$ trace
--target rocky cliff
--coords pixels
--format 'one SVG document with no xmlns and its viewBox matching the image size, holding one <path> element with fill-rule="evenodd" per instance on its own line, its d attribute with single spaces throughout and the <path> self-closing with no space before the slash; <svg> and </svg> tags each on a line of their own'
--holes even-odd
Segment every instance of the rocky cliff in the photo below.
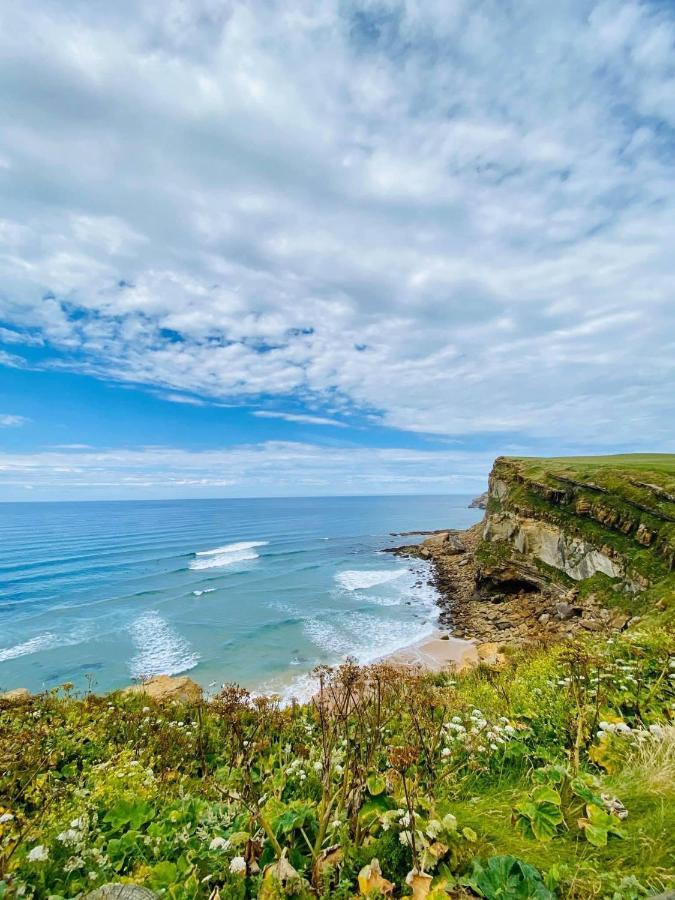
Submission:
<svg viewBox="0 0 675 900">
<path fill-rule="evenodd" d="M 461 634 L 485 640 L 503 640 L 508 642 L 568 636 L 578 630 L 598 631 L 623 627 L 649 603 L 666 605 L 675 595 L 675 455 L 650 454 L 621 456 L 548 459 L 498 457 L 490 475 L 486 513 L 483 522 L 468 531 L 435 535 L 415 548 L 401 549 L 434 561 L 436 583 L 443 597 L 442 622 Z"/>
<path fill-rule="evenodd" d="M 483 574 L 496 578 L 507 569 L 522 568 L 524 574 L 536 572 L 559 584 L 570 585 L 603 575 L 614 590 L 637 593 L 666 577 L 675 567 L 675 456 L 652 454 L 614 457 L 543 459 L 497 458 L 490 475 L 488 504 L 483 533 Z"/>
</svg>

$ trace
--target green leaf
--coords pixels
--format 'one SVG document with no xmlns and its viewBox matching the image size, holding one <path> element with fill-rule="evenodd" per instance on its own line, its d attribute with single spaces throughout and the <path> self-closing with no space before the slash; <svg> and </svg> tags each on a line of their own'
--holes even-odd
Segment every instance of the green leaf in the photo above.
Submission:
<svg viewBox="0 0 675 900">
<path fill-rule="evenodd" d="M 472 843 L 476 841 L 478 836 L 476 832 L 472 828 L 468 827 L 464 827 L 462 830 L 462 833 L 465 839 Z"/>
<path fill-rule="evenodd" d="M 612 834 L 619 838 L 623 838 L 624 836 L 622 831 L 617 823 L 617 819 L 606 811 L 592 804 L 586 806 L 587 818 L 582 818 L 578 820 L 579 827 L 583 830 L 586 838 L 593 846 L 600 847 L 606 846 L 609 835 Z"/>
<path fill-rule="evenodd" d="M 593 789 L 585 780 L 580 777 L 576 777 L 570 781 L 570 786 L 573 793 L 587 804 L 593 804 L 602 807 L 602 799 L 594 793 Z"/>
<path fill-rule="evenodd" d="M 584 827 L 584 833 L 588 842 L 597 847 L 603 847 L 607 845 L 608 833 L 606 829 L 587 823 Z"/>
<path fill-rule="evenodd" d="M 485 865 L 481 860 L 474 860 L 472 871 L 467 879 L 464 879 L 462 883 L 470 887 L 477 893 L 488 900 L 546 900 L 554 900 L 555 895 L 544 885 L 539 872 L 533 867 L 512 856 L 497 856 L 489 859 Z"/>
<path fill-rule="evenodd" d="M 547 841 L 552 839 L 556 833 L 557 827 L 563 820 L 563 816 L 558 806 L 551 802 L 545 801 L 536 802 L 532 800 L 525 800 L 518 803 L 515 808 L 518 825 L 525 836 L 533 837 L 540 841 Z M 540 790 L 551 790 L 546 787 Z"/>
<path fill-rule="evenodd" d="M 163 861 L 156 864 L 151 870 L 148 879 L 150 886 L 155 890 L 159 890 L 167 888 L 176 881 L 178 874 L 178 869 L 175 863 L 167 861 Z"/>
<path fill-rule="evenodd" d="M 111 827 L 111 831 L 118 831 L 128 826 L 134 830 L 139 830 L 141 826 L 150 820 L 154 814 L 152 807 L 147 803 L 143 801 L 132 802 L 127 800 L 119 800 L 116 805 L 109 810 L 104 818 L 104 822 L 108 823 Z"/>
<path fill-rule="evenodd" d="M 532 800 L 536 803 L 540 803 L 544 802 L 559 806 L 561 803 L 561 799 L 559 793 L 554 789 L 548 786 L 541 786 L 534 789 L 531 794 Z"/>
<path fill-rule="evenodd" d="M 286 810 L 273 820 L 272 827 L 277 835 L 283 835 L 288 834 L 294 830 L 305 827 L 311 823 L 316 822 L 316 814 L 313 806 L 301 801 L 294 801 L 287 806 Z"/>
<path fill-rule="evenodd" d="M 386 780 L 383 775 L 373 774 L 367 778 L 366 783 L 369 793 L 373 796 L 377 796 L 383 793 L 386 787 Z"/>
</svg>

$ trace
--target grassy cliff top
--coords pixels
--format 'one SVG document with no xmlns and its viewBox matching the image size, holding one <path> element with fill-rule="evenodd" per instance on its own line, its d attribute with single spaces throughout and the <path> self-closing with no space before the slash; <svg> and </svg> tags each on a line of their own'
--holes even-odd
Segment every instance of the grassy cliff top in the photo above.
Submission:
<svg viewBox="0 0 675 900">
<path fill-rule="evenodd" d="M 543 458 L 533 457 L 500 457 L 516 465 L 523 473 L 532 477 L 548 475 L 561 475 L 581 479 L 598 479 L 601 485 L 605 479 L 614 477 L 631 482 L 636 480 L 647 481 L 653 476 L 654 482 L 659 486 L 670 486 L 675 491 L 675 454 L 647 453 L 649 454 L 622 454 L 598 456 L 578 456 Z"/>
<path fill-rule="evenodd" d="M 495 471 L 514 469 L 523 480 L 548 484 L 552 487 L 562 488 L 569 487 L 590 495 L 608 495 L 615 500 L 620 500 L 646 513 L 652 513 L 658 518 L 670 522 L 675 522 L 675 454 L 623 454 L 619 455 L 545 458 L 525 457 L 500 457 L 495 464 Z"/>
</svg>

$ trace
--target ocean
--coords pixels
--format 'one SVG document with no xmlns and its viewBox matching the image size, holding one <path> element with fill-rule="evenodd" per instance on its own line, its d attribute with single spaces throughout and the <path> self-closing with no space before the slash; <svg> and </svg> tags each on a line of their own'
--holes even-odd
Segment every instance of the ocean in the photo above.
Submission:
<svg viewBox="0 0 675 900">
<path fill-rule="evenodd" d="M 438 615 L 428 564 L 401 559 L 381 551 L 386 547 L 418 539 L 392 537 L 390 533 L 417 529 L 464 528 L 481 519 L 482 511 L 467 509 L 471 497 L 454 495 L 114 502 L 0 503 L 0 691 L 23 686 L 34 692 L 70 682 L 79 690 L 109 691 L 150 675 L 187 673 L 211 692 L 232 680 L 250 689 L 302 695 L 310 670 L 319 663 L 333 664 L 350 655 L 365 663 L 432 633 Z"/>
</svg>

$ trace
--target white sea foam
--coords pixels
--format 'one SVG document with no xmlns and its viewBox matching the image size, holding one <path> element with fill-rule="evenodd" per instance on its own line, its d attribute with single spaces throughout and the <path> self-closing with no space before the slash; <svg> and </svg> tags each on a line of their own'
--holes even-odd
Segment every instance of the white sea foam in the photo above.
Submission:
<svg viewBox="0 0 675 900">
<path fill-rule="evenodd" d="M 250 542 L 236 542 L 216 548 L 196 552 L 195 556 L 205 556 L 218 555 L 248 550 L 256 547 L 268 545 L 268 541 L 252 541 Z"/>
<path fill-rule="evenodd" d="M 373 586 L 393 581 L 400 578 L 410 571 L 407 569 L 384 569 L 382 570 L 349 570 L 338 573 L 335 577 L 336 581 L 346 590 L 351 591 L 367 589 Z"/>
<path fill-rule="evenodd" d="M 138 652 L 129 662 L 129 669 L 133 677 L 137 678 L 161 674 L 172 675 L 192 669 L 197 665 L 199 657 L 188 641 L 184 638 L 155 611 L 150 611 L 140 616 L 130 624 L 129 631 L 133 642 Z"/>
<path fill-rule="evenodd" d="M 201 596 L 204 594 L 213 592 L 217 589 L 213 588 L 207 588 L 209 589 L 198 590 L 194 590 L 193 589 L 192 594 L 197 597 Z"/>
<path fill-rule="evenodd" d="M 0 662 L 17 658 L 54 647 L 61 643 L 56 635 L 50 632 L 36 636 L 24 642 L 5 648 L 0 648 Z"/>
<path fill-rule="evenodd" d="M 196 559 L 190 563 L 189 568 L 193 570 L 226 567 L 240 562 L 257 559 L 259 555 L 255 548 L 267 545 L 267 541 L 254 541 L 250 542 L 239 542 L 208 550 L 195 552 Z"/>
</svg>

